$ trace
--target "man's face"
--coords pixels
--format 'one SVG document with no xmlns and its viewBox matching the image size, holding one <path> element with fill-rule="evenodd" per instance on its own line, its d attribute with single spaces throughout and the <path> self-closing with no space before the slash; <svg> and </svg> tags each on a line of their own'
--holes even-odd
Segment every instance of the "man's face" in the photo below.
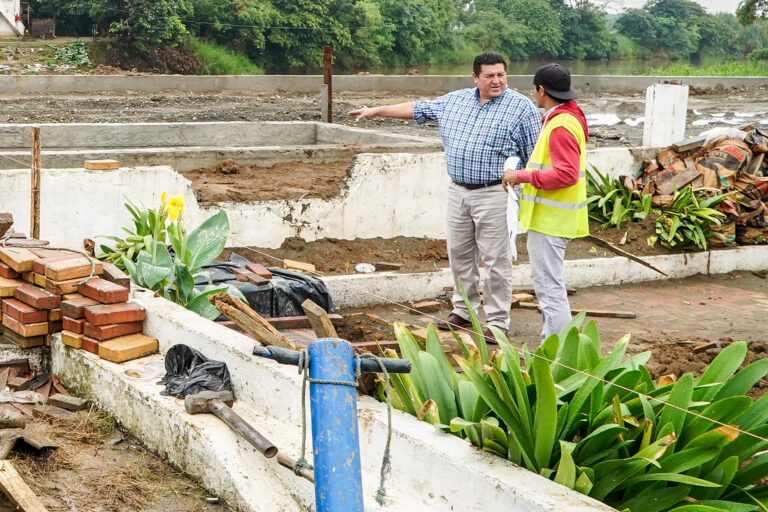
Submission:
<svg viewBox="0 0 768 512">
<path fill-rule="evenodd" d="M 540 108 L 544 108 L 544 101 L 546 97 L 546 92 L 542 86 L 534 86 L 534 96 L 536 100 L 537 106 Z"/>
<path fill-rule="evenodd" d="M 478 88 L 481 99 L 488 99 L 500 96 L 505 90 L 507 86 L 507 76 L 505 67 L 503 63 L 489 65 L 482 65 L 481 70 L 479 75 L 473 74 L 475 84 Z"/>
</svg>

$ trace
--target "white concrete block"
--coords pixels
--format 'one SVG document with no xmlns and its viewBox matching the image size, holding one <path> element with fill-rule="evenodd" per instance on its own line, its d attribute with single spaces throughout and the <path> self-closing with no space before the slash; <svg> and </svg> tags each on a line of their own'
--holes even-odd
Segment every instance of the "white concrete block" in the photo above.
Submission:
<svg viewBox="0 0 768 512">
<path fill-rule="evenodd" d="M 685 85 L 655 84 L 647 88 L 645 120 L 643 139 L 643 146 L 650 146 L 665 147 L 685 139 L 685 133 L 689 87 Z"/>
</svg>

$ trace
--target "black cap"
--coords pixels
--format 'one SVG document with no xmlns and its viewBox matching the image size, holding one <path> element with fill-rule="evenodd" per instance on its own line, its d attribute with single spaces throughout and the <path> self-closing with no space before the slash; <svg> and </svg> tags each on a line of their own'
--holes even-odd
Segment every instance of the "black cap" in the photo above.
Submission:
<svg viewBox="0 0 768 512">
<path fill-rule="evenodd" d="M 541 85 L 548 94 L 556 99 L 565 100 L 570 100 L 577 99 L 578 95 L 571 88 L 571 79 L 570 72 L 564 67 L 557 63 L 553 63 L 541 67 L 536 72 L 534 76 L 534 85 Z"/>
</svg>

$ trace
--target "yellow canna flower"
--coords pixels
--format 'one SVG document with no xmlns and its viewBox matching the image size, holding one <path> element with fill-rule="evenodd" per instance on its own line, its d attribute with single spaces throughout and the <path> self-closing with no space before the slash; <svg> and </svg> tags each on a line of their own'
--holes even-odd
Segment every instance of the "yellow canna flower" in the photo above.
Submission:
<svg viewBox="0 0 768 512">
<path fill-rule="evenodd" d="M 183 213 L 184 206 L 185 206 L 182 195 L 169 197 L 165 209 L 166 213 L 170 216 L 169 217 L 172 223 Z"/>
<path fill-rule="evenodd" d="M 161 203 L 163 203 L 165 202 L 167 197 L 167 193 L 166 192 L 162 192 L 161 197 Z"/>
</svg>

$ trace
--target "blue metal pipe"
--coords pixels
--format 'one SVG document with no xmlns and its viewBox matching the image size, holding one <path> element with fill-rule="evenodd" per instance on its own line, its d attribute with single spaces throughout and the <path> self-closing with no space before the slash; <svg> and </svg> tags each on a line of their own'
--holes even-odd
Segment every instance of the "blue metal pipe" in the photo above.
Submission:
<svg viewBox="0 0 768 512">
<path fill-rule="evenodd" d="M 310 383 L 310 401 L 312 424 L 316 506 L 316 512 L 364 512 L 357 416 L 356 387 L 337 384 L 314 383 Z M 310 363 L 310 378 L 355 383 L 355 369 L 354 352 L 350 343 L 339 339 L 322 339 L 309 345 Z"/>
</svg>

